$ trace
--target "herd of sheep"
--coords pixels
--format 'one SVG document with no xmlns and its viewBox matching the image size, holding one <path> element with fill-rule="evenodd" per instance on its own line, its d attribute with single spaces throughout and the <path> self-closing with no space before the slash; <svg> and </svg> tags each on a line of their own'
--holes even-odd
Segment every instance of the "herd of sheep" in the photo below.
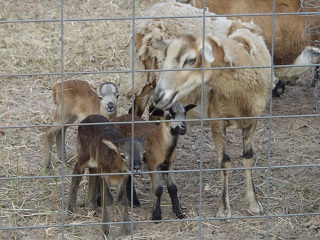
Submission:
<svg viewBox="0 0 320 240">
<path fill-rule="evenodd" d="M 231 7 L 234 1 L 208 1 L 207 10 L 203 9 L 202 0 L 182 1 L 171 1 L 154 5 L 144 13 L 143 18 L 136 21 L 133 39 L 135 70 L 143 70 L 136 73 L 134 83 L 126 95 L 130 100 L 134 92 L 134 102 L 129 114 L 118 116 L 117 110 L 119 91 L 115 84 L 108 82 L 101 84 L 96 91 L 85 81 L 77 80 L 64 81 L 53 86 L 53 96 L 56 107 L 52 127 L 46 129 L 44 151 L 44 168 L 51 167 L 51 151 L 55 135 L 58 156 L 66 157 L 64 142 L 67 126 L 57 127 L 63 120 L 64 124 L 82 123 L 78 128 L 77 160 L 72 174 L 82 174 L 88 167 L 90 173 L 109 174 L 102 177 L 93 176 L 89 178 L 89 184 L 86 205 L 94 210 L 100 202 L 102 209 L 102 222 L 110 222 L 110 209 L 114 200 L 109 186 L 115 185 L 118 189 L 116 198 L 122 222 L 129 222 L 122 225 L 122 234 L 130 234 L 130 223 L 128 213 L 128 199 L 135 206 L 140 206 L 140 202 L 134 188 L 132 177 L 139 178 L 144 161 L 151 176 L 153 201 L 152 220 L 162 220 L 160 202 L 163 189 L 158 171 L 162 172 L 172 203 L 172 209 L 178 219 L 186 217 L 181 209 L 175 184 L 171 172 L 176 154 L 178 136 L 187 132 L 186 116 L 193 119 L 208 118 L 221 170 L 222 192 L 217 218 L 229 218 L 231 214 L 228 192 L 228 179 L 231 162 L 225 137 L 227 127 L 242 129 L 243 139 L 243 161 L 246 179 L 246 200 L 250 211 L 255 215 L 264 212 L 256 196 L 252 176 L 252 169 L 254 165 L 253 144 L 258 118 L 267 105 L 273 88 L 276 96 L 284 91 L 283 84 L 278 82 L 295 81 L 306 68 L 279 68 L 274 70 L 271 66 L 272 60 L 275 65 L 302 64 L 310 64 L 308 55 L 312 53 L 318 55 L 320 51 L 315 47 L 307 46 L 307 37 L 301 37 L 305 29 L 300 23 L 302 18 L 298 16 L 294 29 L 289 21 L 276 21 L 274 39 L 271 29 L 272 22 L 265 16 L 249 21 L 243 17 L 218 17 L 212 12 L 220 14 L 236 13 Z M 255 2 L 247 0 L 238 11 L 248 13 L 272 12 L 272 0 Z M 66 205 L 68 211 L 73 211 L 76 203 L 76 198 L 81 176 L 72 177 L 68 199 Z M 284 12 L 298 12 L 301 0 L 290 1 L 290 5 L 278 0 L 276 8 Z M 145 121 L 141 117 L 150 101 L 150 118 L 161 120 L 157 123 Z M 109 235 L 109 225 L 102 225 L 103 235 Z M 211 16 L 206 18 L 201 17 L 204 13 Z M 160 18 L 166 16 L 172 16 L 178 18 Z M 199 16 L 195 18 L 186 18 L 186 16 Z M 135 121 L 134 128 L 129 122 Z"/>
</svg>

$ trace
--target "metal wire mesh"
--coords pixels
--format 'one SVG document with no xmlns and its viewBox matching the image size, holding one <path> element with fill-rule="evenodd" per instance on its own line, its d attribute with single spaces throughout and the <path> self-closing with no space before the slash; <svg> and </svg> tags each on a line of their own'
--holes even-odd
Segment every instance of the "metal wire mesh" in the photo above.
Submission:
<svg viewBox="0 0 320 240">
<path fill-rule="evenodd" d="M 307 12 L 309 13 L 305 16 L 306 22 L 306 33 L 308 37 L 308 45 L 310 46 L 319 47 L 320 45 L 320 38 L 319 40 L 320 32 L 319 33 L 320 25 L 320 17 L 318 13 L 319 13 L 320 9 L 319 1 L 315 0 L 306 0 L 302 1 L 302 11 Z M 319 70 L 318 66 L 314 68 L 313 73 L 313 86 L 315 86 L 314 94 L 318 100 L 317 99 L 316 108 L 319 112 L 320 110 L 320 89 L 319 74 Z M 310 55 L 311 59 L 310 60 L 311 62 L 315 62 L 315 58 L 318 56 L 314 53 Z"/>
<path fill-rule="evenodd" d="M 266 204 L 267 208 L 265 214 L 260 216 L 235 216 L 230 218 L 230 220 L 257 219 L 261 219 L 265 220 L 265 233 L 262 237 L 257 235 L 257 239 L 268 239 L 274 237 L 269 233 L 271 220 L 277 218 L 307 216 L 319 215 L 319 212 L 305 212 L 293 213 L 287 212 L 278 214 L 269 212 L 270 204 L 271 171 L 275 170 L 291 168 L 295 169 L 310 168 L 320 169 L 319 159 L 315 159 L 314 163 L 310 164 L 272 165 L 270 160 L 272 152 L 272 128 L 274 120 L 281 119 L 291 119 L 305 117 L 319 118 L 319 114 L 293 114 L 274 116 L 272 102 L 271 100 L 269 115 L 258 117 L 262 120 L 267 121 L 268 131 L 264 148 L 267 149 L 268 160 L 264 166 L 257 166 L 253 168 L 256 170 L 264 170 L 266 173 Z M 71 177 L 72 175 L 65 172 L 64 166 L 66 162 L 62 160 L 61 167 L 59 175 L 47 175 L 39 173 L 39 176 L 0 176 L 0 182 L 11 181 L 22 181 L 44 179 L 44 180 L 53 179 L 59 183 L 61 188 L 61 202 L 59 215 L 61 219 L 60 224 L 44 223 L 39 222 L 30 226 L 28 222 L 24 225 L 6 224 L 0 226 L 0 231 L 10 231 L 26 229 L 28 230 L 39 229 L 47 229 L 58 228 L 62 233 L 49 239 L 71 239 L 66 233 L 66 229 L 72 227 L 95 227 L 102 224 L 98 221 L 81 223 L 76 220 L 72 221 L 66 221 L 65 202 L 65 195 L 67 191 L 65 185 L 66 179 Z M 204 123 L 209 120 L 224 120 L 222 119 L 204 119 L 202 112 L 201 122 L 200 133 L 200 148 L 199 165 L 198 169 L 184 169 L 169 171 L 167 172 L 200 174 L 198 183 L 199 191 L 198 207 L 199 211 L 196 217 L 190 217 L 186 219 L 167 219 L 159 221 L 163 224 L 170 224 L 176 222 L 186 224 L 181 226 L 187 233 L 189 222 L 196 222 L 198 226 L 196 239 L 211 239 L 203 234 L 202 230 L 205 225 L 212 221 L 221 220 L 221 218 L 211 217 L 215 214 L 208 215 L 203 213 L 204 206 L 203 205 L 207 200 L 202 187 L 206 184 L 203 179 L 206 173 L 218 173 L 220 169 L 213 167 L 204 168 L 204 153 L 206 145 L 204 137 L 205 134 Z M 87 22 L 117 20 L 132 21 L 132 26 L 131 30 L 133 33 L 136 19 L 136 9 L 135 5 L 136 1 L 131 2 L 133 11 L 131 17 L 107 18 L 82 18 L 66 19 L 64 15 L 64 6 L 67 1 L 61 0 L 60 7 L 60 19 L 50 19 L 34 20 L 30 19 L 12 20 L 2 20 L 0 23 L 7 23 L 14 24 L 24 22 L 55 22 L 60 24 L 60 34 L 61 39 L 65 39 L 65 31 L 64 26 L 66 22 L 75 22 L 80 21 Z M 65 71 L 65 57 L 64 41 L 62 41 L 60 52 L 60 72 L 36 73 L 11 73 L 1 72 L 0 77 L 5 78 L 9 77 L 30 76 L 36 77 L 58 75 L 63 83 L 67 75 L 119 73 L 132 73 L 132 81 L 134 81 L 134 74 L 135 70 L 133 62 L 130 70 L 120 70 L 114 69 L 97 71 L 69 72 Z M 304 1 L 304 12 L 313 12 L 309 8 L 316 8 L 317 12 L 311 15 L 306 14 L 306 27 L 308 36 L 318 36 L 319 38 L 319 32 L 318 28 L 320 19 L 318 1 Z M 0 122 L 0 130 L 21 129 L 28 129 L 51 126 L 47 124 L 36 124 L 28 123 L 24 125 L 2 125 Z M 136 212 L 131 204 L 132 217 L 130 222 L 132 233 L 129 237 L 132 239 L 139 239 L 135 235 L 134 225 L 146 225 L 151 224 L 155 221 L 134 219 L 133 212 Z M 318 110 L 320 109 L 320 84 L 318 77 L 318 70 L 314 70 L 314 75 L 316 80 L 315 95 L 319 100 L 317 104 Z M 319 40 L 310 40 L 308 45 L 312 46 L 319 47 Z M 232 171 L 244 170 L 247 168 L 239 167 L 233 167 Z M 114 222 L 110 221 L 110 225 L 121 224 L 124 222 Z M 271 16 L 274 21 L 275 10 L 273 14 L 265 14 Z M 153 238 L 150 232 L 151 237 L 144 236 L 145 239 Z M 132 57 L 135 49 L 131 48 Z M 62 127 L 70 126 L 62 124 Z M 30 235 L 24 239 L 30 239 Z M 319 134 L 317 131 L 313 134 Z M 82 176 L 88 176 L 87 173 Z M 317 186 L 318 182 L 313 184 Z M 173 235 L 172 239 L 176 239 Z M 216 236 L 212 235 L 213 239 Z M 132 95 L 134 95 L 133 88 Z M 13 238 L 16 236 L 9 236 Z M 62 153 L 62 159 L 64 158 Z"/>
</svg>

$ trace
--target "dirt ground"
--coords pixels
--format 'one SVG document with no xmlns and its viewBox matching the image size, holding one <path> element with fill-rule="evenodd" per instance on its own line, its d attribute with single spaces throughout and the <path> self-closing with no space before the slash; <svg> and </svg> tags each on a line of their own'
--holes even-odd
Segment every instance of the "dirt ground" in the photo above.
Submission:
<svg viewBox="0 0 320 240">
<path fill-rule="evenodd" d="M 25 240 L 44 239 L 97 239 L 100 233 L 99 226 L 85 226 L 100 221 L 100 209 L 95 215 L 84 210 L 84 197 L 87 180 L 82 182 L 77 203 L 79 207 L 75 214 L 62 216 L 62 207 L 69 191 L 70 179 L 61 174 L 71 174 L 76 156 L 76 127 L 71 127 L 67 134 L 67 151 L 69 158 L 64 166 L 53 156 L 53 169 L 47 172 L 41 169 L 44 128 L 52 120 L 53 106 L 51 85 L 61 80 L 61 55 L 63 50 L 65 79 L 85 79 L 95 86 L 107 80 L 119 83 L 121 92 L 126 90 L 130 76 L 119 71 L 130 70 L 130 42 L 132 20 L 114 20 L 110 18 L 131 17 L 133 12 L 132 2 L 128 0 L 111 1 L 107 0 L 69 0 L 64 2 L 64 18 L 71 20 L 65 22 L 63 31 L 64 49 L 61 48 L 60 1 L 38 0 L 18 1 L 0 1 L 0 20 L 55 19 L 59 21 L 1 23 L 0 32 L 0 184 L 0 239 L 21 239 Z M 255 138 L 254 148 L 257 166 L 262 168 L 254 171 L 254 179 L 258 197 L 265 211 L 259 218 L 244 218 L 249 216 L 244 198 L 245 187 L 243 170 L 232 170 L 229 190 L 233 219 L 224 221 L 214 219 L 218 209 L 221 181 L 210 129 L 204 127 L 202 136 L 200 127 L 189 128 L 188 133 L 180 138 L 175 165 L 175 177 L 183 210 L 188 217 L 183 221 L 175 221 L 168 192 L 164 191 L 162 202 L 163 222 L 157 224 L 151 223 L 152 200 L 148 173 L 135 182 L 142 206 L 131 210 L 134 225 L 132 239 L 301 239 L 320 239 L 320 180 L 320 117 L 315 108 L 316 101 L 311 86 L 311 72 L 307 72 L 298 82 L 296 86 L 287 86 L 285 94 L 271 103 L 262 116 L 269 116 L 272 107 L 271 115 L 278 118 L 260 120 Z M 240 131 L 228 131 L 227 140 L 229 144 L 228 151 L 232 159 L 233 168 L 241 167 L 242 144 Z M 147 1 L 135 0 L 135 14 L 139 15 L 158 0 Z M 111 225 L 111 239 L 130 239 L 130 237 L 120 237 L 120 225 Z M 120 95 L 120 114 L 128 112 L 130 102 Z M 76 18 L 84 19 L 95 18 L 107 18 L 110 20 L 88 21 L 71 21 Z M 111 218 L 118 222 L 118 215 L 115 209 Z M 95 72 L 100 74 L 85 74 L 85 72 Z M 111 74 L 104 71 L 116 71 Z"/>
</svg>

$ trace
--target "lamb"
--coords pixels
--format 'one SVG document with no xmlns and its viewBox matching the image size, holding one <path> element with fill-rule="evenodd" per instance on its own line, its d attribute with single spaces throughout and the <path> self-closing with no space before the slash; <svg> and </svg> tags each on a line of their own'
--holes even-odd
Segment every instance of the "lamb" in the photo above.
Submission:
<svg viewBox="0 0 320 240">
<path fill-rule="evenodd" d="M 312 34 L 308 37 L 306 34 L 306 21 L 305 16 L 299 15 L 302 5 L 301 0 L 277 0 L 275 8 L 276 13 L 297 13 L 294 15 L 279 15 L 275 17 L 274 48 L 274 65 L 305 65 L 315 63 L 320 63 L 319 59 L 313 59 L 313 50 L 320 54 L 320 49 L 314 46 L 306 46 L 310 43 L 318 42 L 318 35 Z M 217 0 L 215 1 L 207 1 L 206 6 L 210 12 L 217 14 L 248 14 L 273 13 L 273 0 L 245 0 L 240 2 L 237 0 L 221 1 Z M 284 86 L 286 82 L 294 84 L 304 72 L 310 69 L 310 67 L 292 67 L 288 68 L 276 68 L 275 73 L 280 80 L 273 92 L 273 96 L 280 96 L 284 91 Z M 251 21 L 251 18 L 262 30 L 262 34 L 270 51 L 272 50 L 272 16 L 238 16 L 234 18 L 239 18 L 243 21 Z M 203 8 L 203 0 L 177 0 L 178 2 L 189 3 L 193 6 L 199 8 Z M 311 22 L 319 18 L 314 14 L 309 16 Z M 318 8 L 308 8 L 307 12 L 316 12 Z M 285 43 L 283 42 L 285 38 Z"/>
<path fill-rule="evenodd" d="M 69 80 L 62 83 L 58 83 L 54 85 L 52 89 L 53 93 L 53 98 L 55 106 L 55 112 L 52 124 L 56 125 L 77 123 L 84 119 L 87 116 L 91 114 L 100 114 L 104 116 L 109 120 L 117 117 L 117 103 L 119 95 L 118 87 L 114 84 L 110 82 L 106 82 L 100 85 L 96 93 L 86 81 L 78 80 Z M 64 153 L 63 157 L 66 157 L 65 142 L 62 146 L 62 138 L 64 141 L 65 132 L 69 126 L 65 125 L 64 127 L 60 126 L 54 126 L 46 128 L 44 146 L 44 161 L 43 166 L 48 169 L 51 165 L 51 154 L 54 135 L 56 138 L 57 156 L 61 157 L 62 150 Z M 62 87 L 64 90 L 64 95 L 62 100 Z"/>
<path fill-rule="evenodd" d="M 172 39 L 179 35 L 191 33 L 202 34 L 203 18 L 166 18 L 164 19 L 142 19 L 136 21 L 134 37 L 135 50 L 134 61 L 136 70 L 161 69 L 164 56 L 163 51 L 156 45 L 161 40 Z M 151 72 L 138 72 L 135 74 L 134 91 L 134 114 L 141 117 L 156 86 L 156 82 L 159 77 L 157 73 Z M 206 32 L 211 34 L 220 35 L 226 35 L 231 34 L 238 28 L 246 28 L 253 32 L 260 34 L 261 30 L 258 26 L 250 22 L 233 21 L 223 17 L 217 18 L 214 17 L 205 19 Z M 187 4 L 183 4 L 172 2 L 152 6 L 144 15 L 145 17 L 150 16 L 174 16 L 178 17 L 198 15 L 199 16 L 203 15 L 203 10 L 195 8 Z M 191 103 L 199 105 L 188 114 L 188 118 L 193 118 L 198 117 L 202 107 L 201 98 L 201 86 L 191 94 L 179 100 L 181 102 L 187 104 Z M 126 92 L 126 98 L 131 99 L 132 88 Z M 207 86 L 204 91 L 205 97 L 211 89 Z M 274 84 L 278 81 L 275 77 Z M 167 9 L 161 8 L 166 5 Z M 272 64 L 269 61 L 267 65 Z"/>
<path fill-rule="evenodd" d="M 173 164 L 176 154 L 176 148 L 179 135 L 184 135 L 187 131 L 185 119 L 187 112 L 197 105 L 192 104 L 184 106 L 180 103 L 175 103 L 166 111 L 155 109 L 152 112 L 153 115 L 160 116 L 162 120 L 177 120 L 174 122 L 162 122 L 158 125 L 150 122 L 145 122 L 141 124 L 135 122 L 134 129 L 134 137 L 140 137 L 147 130 L 147 135 L 145 143 L 145 158 L 148 170 L 149 171 L 167 171 L 173 169 Z M 160 202 L 163 191 L 163 187 L 160 182 L 160 174 L 151 172 L 150 176 L 152 184 L 153 202 L 152 220 L 161 220 L 162 218 Z M 167 172 L 162 174 L 166 182 L 167 187 L 172 203 L 172 208 L 177 218 L 184 218 L 185 216 L 182 212 L 177 193 L 177 188 L 172 176 L 172 173 Z M 127 137 L 131 137 L 132 132 L 132 128 L 131 124 L 114 124 L 115 128 L 117 129 Z M 133 119 L 131 114 L 123 115 L 115 119 L 114 122 L 129 122 Z M 133 201 L 134 205 L 140 205 L 137 195 L 133 188 Z M 131 193 L 131 183 L 129 179 L 127 187 L 127 193 Z M 142 118 L 135 116 L 133 121 L 143 121 Z"/>
<path fill-rule="evenodd" d="M 117 186 L 117 198 L 118 206 L 122 222 L 128 222 L 121 225 L 122 234 L 130 234 L 130 226 L 128 212 L 128 205 L 126 195 L 126 185 L 130 170 L 132 165 L 133 176 L 140 176 L 144 151 L 144 146 L 143 142 L 146 135 L 144 135 L 138 139 L 126 138 L 110 124 L 104 116 L 98 115 L 90 115 L 80 122 L 93 125 L 78 125 L 78 149 L 77 151 L 78 157 L 72 174 L 83 174 L 86 167 L 89 167 L 90 173 L 102 173 L 106 174 L 119 173 L 125 173 L 120 175 L 105 175 L 101 176 L 102 211 L 102 222 L 106 223 L 110 221 L 110 212 L 113 202 L 113 197 L 110 191 L 111 184 Z M 81 179 L 81 176 L 72 177 L 70 190 L 66 205 L 68 211 L 73 212 L 76 204 L 77 193 Z M 97 189 L 97 176 L 89 177 L 88 195 L 87 193 L 87 207 L 95 209 L 97 201 L 96 198 L 98 196 Z M 102 229 L 103 235 L 108 236 L 110 229 L 110 224 L 103 224 Z M 94 125 L 96 123 L 107 123 L 102 125 Z"/>
<path fill-rule="evenodd" d="M 223 120 L 211 120 L 210 124 L 214 142 L 216 147 L 219 165 L 222 170 L 222 197 L 217 216 L 223 218 L 231 216 L 231 212 L 228 193 L 228 179 L 231 162 L 226 147 L 225 136 L 227 127 L 233 127 L 242 129 L 243 137 L 243 156 L 246 180 L 246 198 L 249 210 L 254 214 L 260 214 L 263 210 L 261 204 L 258 202 L 253 183 L 252 170 L 254 163 L 252 144 L 259 116 L 265 108 L 268 100 L 272 82 L 270 65 L 271 56 L 257 26 L 252 23 L 246 23 L 220 18 L 206 25 L 208 27 L 213 27 L 212 31 L 207 31 L 205 37 L 195 29 L 188 34 L 179 29 L 175 29 L 180 35 L 168 35 L 169 29 L 164 33 L 160 30 L 170 26 L 162 22 L 165 20 L 151 19 L 142 22 L 137 26 L 136 43 L 139 54 L 142 43 L 150 52 L 150 45 L 163 50 L 164 57 L 162 68 L 170 71 L 161 71 L 153 96 L 153 103 L 156 108 L 165 109 L 169 108 L 179 99 L 192 96 L 192 93 L 204 83 L 204 88 L 210 88 L 206 96 L 206 112 L 208 118 L 231 118 Z M 180 15 L 182 7 L 179 3 L 163 3 L 154 5 L 145 16 Z M 186 9 L 190 9 L 189 15 L 197 11 L 189 5 L 184 5 Z M 147 57 L 150 62 L 153 56 L 140 54 L 139 56 Z M 233 118 L 239 117 L 255 117 L 238 120 Z M 243 66 L 257 66 L 254 68 L 240 68 Z M 201 67 L 207 69 L 202 72 Z M 181 68 L 183 71 L 174 71 Z M 227 69 L 219 69 L 224 66 Z M 178 28 L 178 24 L 173 24 Z"/>
</svg>

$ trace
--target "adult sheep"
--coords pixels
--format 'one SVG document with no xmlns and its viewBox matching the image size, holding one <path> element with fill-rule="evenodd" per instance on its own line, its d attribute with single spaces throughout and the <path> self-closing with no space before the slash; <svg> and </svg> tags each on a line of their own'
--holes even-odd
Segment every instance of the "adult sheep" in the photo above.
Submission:
<svg viewBox="0 0 320 240">
<path fill-rule="evenodd" d="M 276 0 L 275 13 L 294 13 L 296 14 L 278 15 L 275 16 L 274 36 L 274 65 L 305 65 L 313 63 L 319 63 L 319 57 L 314 58 L 313 55 L 319 55 L 319 48 L 308 48 L 308 40 L 313 43 L 319 40 L 319 36 L 315 34 L 310 34 L 310 40 L 306 34 L 306 20 L 304 15 L 299 15 L 303 5 L 302 0 Z M 244 0 L 240 1 L 236 0 L 221 1 L 217 0 L 206 1 L 206 6 L 210 12 L 217 14 L 271 14 L 273 11 L 273 0 Z M 287 82 L 294 85 L 303 73 L 310 69 L 310 67 L 294 67 L 284 68 L 275 68 L 276 76 L 281 80 L 272 95 L 278 96 L 284 92 L 284 84 Z M 242 16 L 230 17 L 230 19 L 236 18 L 245 21 L 249 21 L 253 20 L 262 30 L 262 34 L 269 50 L 272 50 L 273 33 L 272 24 L 272 15 L 267 16 Z M 189 3 L 193 6 L 199 8 L 203 8 L 203 0 L 177 0 L 178 2 Z M 310 21 L 319 19 L 317 15 L 310 16 Z M 316 7 L 310 7 L 307 11 L 317 11 Z"/>
<path fill-rule="evenodd" d="M 156 108 L 167 109 L 178 99 L 186 97 L 190 100 L 194 97 L 194 91 L 199 92 L 199 88 L 202 84 L 202 76 L 206 87 L 206 110 L 209 118 L 217 118 L 257 117 L 262 113 L 267 103 L 272 79 L 270 66 L 271 60 L 270 54 L 257 26 L 252 23 L 246 23 L 219 18 L 206 18 L 206 35 L 202 38 L 202 19 L 193 19 L 186 23 L 187 19 L 145 19 L 138 22 L 136 26 L 137 32 L 135 36 L 137 50 L 141 65 L 145 64 L 147 70 L 158 66 L 158 60 L 164 56 L 162 68 L 174 71 L 161 71 L 153 96 L 153 103 Z M 262 213 L 262 207 L 256 196 L 252 176 L 252 168 L 254 163 L 252 145 L 257 123 L 257 118 L 247 118 L 239 120 L 232 119 L 210 121 L 211 128 L 218 155 L 219 164 L 222 169 L 222 199 L 217 216 L 222 217 L 230 217 L 231 213 L 228 194 L 228 178 L 231 165 L 230 158 L 227 153 L 224 138 L 228 126 L 240 128 L 243 132 L 243 154 L 246 177 L 246 198 L 251 212 L 257 214 Z M 153 6 L 146 12 L 145 16 L 159 16 L 170 15 L 179 16 L 197 14 L 201 12 L 191 6 L 178 3 L 161 3 Z M 164 49 L 163 54 L 155 60 L 151 53 L 154 47 Z M 218 69 L 201 71 L 202 66 L 206 68 L 218 67 Z M 224 66 L 227 69 L 219 69 Z M 253 68 L 256 66 L 264 68 Z M 227 68 L 232 66 L 237 68 Z M 149 72 L 149 77 L 153 75 Z M 180 69 L 184 71 L 175 71 Z"/>
<path fill-rule="evenodd" d="M 170 39 L 182 34 L 194 33 L 201 34 L 203 30 L 203 18 L 184 18 L 186 16 L 201 16 L 204 11 L 186 4 L 182 4 L 172 1 L 168 3 L 158 4 L 150 8 L 144 15 L 144 17 L 152 17 L 173 16 L 182 18 L 146 19 L 137 20 L 135 25 L 134 42 L 135 53 L 134 58 L 135 70 L 144 70 L 159 69 L 162 67 L 162 63 L 164 56 L 163 51 L 156 45 L 157 41 L 164 39 Z M 136 116 L 142 116 L 155 87 L 158 77 L 158 73 L 149 71 L 147 72 L 136 72 L 134 82 L 134 111 Z M 245 27 L 260 35 L 261 29 L 251 22 L 247 22 L 233 21 L 223 17 L 215 18 L 215 17 L 205 19 L 205 29 L 207 33 L 218 35 L 226 35 L 233 32 L 238 27 Z M 181 99 L 180 102 L 187 104 L 193 103 L 199 105 L 195 108 L 188 113 L 188 118 L 198 118 L 202 108 L 201 99 L 201 88 L 199 87 L 186 97 Z M 132 88 L 128 88 L 126 96 L 129 100 L 132 96 Z M 208 86 L 205 90 L 205 96 L 211 90 Z M 166 9 L 161 7 L 163 6 L 169 7 Z M 267 65 L 271 65 L 270 61 Z"/>
</svg>

